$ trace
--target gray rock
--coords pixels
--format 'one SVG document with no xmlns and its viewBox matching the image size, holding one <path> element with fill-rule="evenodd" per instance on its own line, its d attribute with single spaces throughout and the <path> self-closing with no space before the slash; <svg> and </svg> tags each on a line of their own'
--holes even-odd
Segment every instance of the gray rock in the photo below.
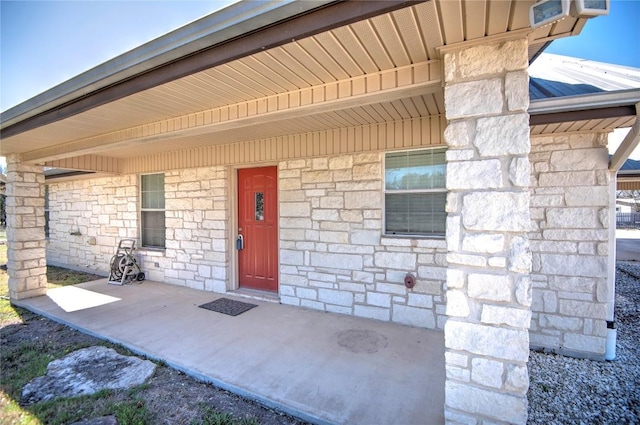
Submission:
<svg viewBox="0 0 640 425">
<path fill-rule="evenodd" d="M 103 417 L 87 419 L 76 422 L 69 425 L 119 425 L 115 416 L 105 416 Z"/>
<path fill-rule="evenodd" d="M 126 389 L 142 384 L 154 373 L 156 366 L 153 362 L 135 357 L 119 355 L 115 350 L 102 346 L 95 346 L 78 350 L 62 358 L 50 362 L 45 375 L 33 379 L 23 387 L 21 398 L 21 404 L 26 405 L 42 401 L 50 400 L 61 397 L 73 397 L 92 394 L 105 389 Z"/>
</svg>

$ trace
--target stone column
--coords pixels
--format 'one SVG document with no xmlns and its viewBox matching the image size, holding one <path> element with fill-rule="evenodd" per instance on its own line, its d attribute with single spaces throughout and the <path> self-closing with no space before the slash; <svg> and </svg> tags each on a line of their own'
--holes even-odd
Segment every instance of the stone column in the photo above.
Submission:
<svg viewBox="0 0 640 425">
<path fill-rule="evenodd" d="M 448 423 L 526 423 L 527 407 L 529 338 L 528 332 L 531 316 L 531 257 L 527 235 L 530 225 L 529 192 L 530 165 L 528 155 L 530 151 L 528 106 L 529 102 L 527 40 L 519 39 L 444 52 L 445 102 L 448 125 L 444 135 L 449 149 L 447 153 L 447 262 L 447 321 L 445 326 L 446 388 L 445 416 Z"/>
<path fill-rule="evenodd" d="M 45 191 L 43 167 L 25 164 L 21 163 L 19 155 L 8 155 L 7 160 L 7 219 L 8 261 L 7 266 L 9 277 L 8 283 L 10 299 L 17 300 L 44 295 L 47 288 L 46 265 L 46 241 L 44 229 L 45 221 L 44 207 Z"/>
</svg>

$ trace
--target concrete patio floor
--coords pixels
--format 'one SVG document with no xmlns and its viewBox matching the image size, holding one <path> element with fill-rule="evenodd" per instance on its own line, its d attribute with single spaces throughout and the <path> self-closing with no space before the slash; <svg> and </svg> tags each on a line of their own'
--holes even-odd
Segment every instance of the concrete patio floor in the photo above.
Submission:
<svg viewBox="0 0 640 425">
<path fill-rule="evenodd" d="M 291 414 L 307 421 L 320 424 L 444 424 L 444 333 L 370 320 L 213 293 L 149 281 L 134 285 L 110 285 L 104 279 L 51 290 L 45 296 L 18 301 L 17 305 L 95 336 L 121 344 L 137 353 L 163 360 L 169 365 L 197 378 Z M 256 308 L 234 317 L 197 307 L 221 297 L 258 304 Z"/>
</svg>

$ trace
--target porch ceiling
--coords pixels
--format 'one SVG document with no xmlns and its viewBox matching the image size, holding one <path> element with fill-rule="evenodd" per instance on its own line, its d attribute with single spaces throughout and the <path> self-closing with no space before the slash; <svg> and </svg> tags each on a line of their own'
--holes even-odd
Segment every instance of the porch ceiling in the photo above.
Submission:
<svg viewBox="0 0 640 425">
<path fill-rule="evenodd" d="M 139 156 L 200 146 L 382 122 L 445 113 L 440 79 L 439 47 L 491 37 L 498 38 L 506 33 L 521 30 L 530 37 L 530 57 L 535 56 L 549 40 L 579 33 L 586 20 L 571 18 L 531 31 L 527 12 L 535 0 L 431 0 L 297 40 L 216 66 L 121 98 L 74 115 L 58 117 L 49 123 L 3 138 L 0 144 L 0 155 L 19 152 L 27 161 L 42 163 L 51 160 L 93 154 L 115 158 Z M 231 118 L 243 118 L 243 106 L 252 102 L 290 101 L 292 94 L 300 97 L 303 106 L 305 90 L 315 96 L 322 92 L 322 103 L 311 102 L 302 114 L 275 119 L 239 120 L 235 126 L 209 126 L 193 131 L 198 125 L 198 115 L 228 109 Z M 187 120 L 184 131 L 168 133 L 163 137 L 140 137 L 140 127 L 156 128 L 171 127 L 176 119 Z M 366 76 L 377 75 L 377 83 L 384 89 L 386 76 L 394 74 L 396 79 L 389 97 L 372 95 Z M 349 97 L 358 98 L 360 83 L 365 86 L 361 103 L 347 101 Z M 411 68 L 413 77 L 403 80 L 401 73 Z M 188 121 L 193 117 L 193 126 Z"/>
</svg>

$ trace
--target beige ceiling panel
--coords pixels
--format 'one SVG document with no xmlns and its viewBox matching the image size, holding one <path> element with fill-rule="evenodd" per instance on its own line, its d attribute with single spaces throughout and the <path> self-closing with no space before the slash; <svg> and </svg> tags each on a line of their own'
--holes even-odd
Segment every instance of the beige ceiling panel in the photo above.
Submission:
<svg viewBox="0 0 640 425">
<path fill-rule="evenodd" d="M 430 1 L 421 4 L 414 7 L 420 28 L 420 31 L 425 41 L 427 54 L 430 60 L 438 57 L 436 48 L 444 45 L 442 26 L 438 14 L 435 1 Z"/>
<path fill-rule="evenodd" d="M 257 58 L 255 59 L 261 62 L 266 72 L 277 74 L 285 80 L 290 88 L 288 91 L 308 87 L 310 85 L 303 79 L 281 63 L 272 54 L 279 49 L 272 49 L 272 50 L 259 53 Z"/>
<path fill-rule="evenodd" d="M 294 83 L 284 77 L 278 70 L 270 68 L 261 60 L 267 56 L 266 52 L 262 52 L 255 55 L 234 62 L 241 63 L 242 66 L 252 70 L 256 73 L 264 76 L 268 83 L 273 85 L 273 88 L 279 92 L 285 92 L 294 90 L 298 88 Z"/>
<path fill-rule="evenodd" d="M 375 63 L 372 57 L 363 46 L 362 42 L 360 40 L 356 35 L 351 25 L 346 27 L 338 28 L 332 31 L 333 34 L 340 42 L 349 55 L 361 70 L 365 73 L 369 73 L 376 72 L 380 70 L 379 66 Z"/>
<path fill-rule="evenodd" d="M 327 69 L 331 76 L 331 79 L 327 79 L 327 82 L 340 80 L 349 78 L 348 74 L 342 67 L 324 48 L 315 37 L 309 37 L 298 41 L 298 44 L 311 55 L 316 58 L 318 62 L 322 64 Z"/>
<path fill-rule="evenodd" d="M 423 62 L 429 60 L 428 55 L 425 47 L 425 43 L 421 33 L 418 23 L 417 13 L 415 8 L 406 8 L 392 13 L 392 16 L 398 28 L 399 28 L 403 43 L 408 53 L 411 63 Z"/>
<path fill-rule="evenodd" d="M 363 75 L 364 73 L 361 67 L 355 62 L 353 58 L 343 45 L 332 32 L 326 32 L 313 36 L 318 42 L 334 59 L 337 63 L 341 64 L 341 66 L 347 73 L 351 77 Z"/>
<path fill-rule="evenodd" d="M 510 18 L 510 13 L 512 5 L 512 1 L 498 0 L 488 0 L 488 10 L 486 31 L 489 36 L 503 33 L 507 30 Z"/>
<path fill-rule="evenodd" d="M 249 79 L 255 84 L 259 86 L 265 93 L 272 94 L 287 91 L 280 83 L 286 83 L 275 78 L 274 77 L 273 73 L 267 71 L 266 73 L 259 72 L 256 68 L 257 63 L 254 63 L 252 67 L 248 64 L 249 60 L 245 59 L 234 61 L 227 64 L 228 67 L 244 77 L 244 78 Z"/>
<path fill-rule="evenodd" d="M 294 61 L 302 65 L 303 69 L 309 69 L 315 79 L 313 84 L 315 84 L 337 81 L 334 75 L 329 72 L 322 62 L 315 58 L 298 43 L 290 43 L 282 47 L 282 48 L 289 56 Z"/>
<path fill-rule="evenodd" d="M 396 67 L 403 66 L 411 64 L 411 60 L 406 49 L 406 46 L 399 33 L 399 29 L 395 22 L 393 15 L 386 14 L 378 16 L 372 19 L 372 22 L 393 62 Z"/>
<path fill-rule="evenodd" d="M 510 22 L 508 29 L 513 31 L 514 30 L 522 29 L 530 27 L 529 18 L 529 10 L 531 5 L 535 3 L 535 0 L 513 0 L 512 3 L 512 10 Z"/>
<path fill-rule="evenodd" d="M 377 71 L 385 69 L 389 69 L 393 67 L 393 62 L 388 52 L 385 48 L 370 20 L 355 23 L 350 26 L 354 34 L 358 39 L 362 46 L 363 51 L 367 54 L 358 61 L 363 70 L 369 69 L 369 66 Z M 370 66 L 365 62 L 370 62 Z"/>
<path fill-rule="evenodd" d="M 227 76 L 231 81 L 238 82 L 242 82 L 242 84 L 234 84 L 233 87 L 249 95 L 251 98 L 268 96 L 277 93 L 273 89 L 269 88 L 270 82 L 260 79 L 255 79 L 253 73 L 249 76 L 247 73 L 239 71 L 237 67 L 233 67 L 229 64 L 225 64 L 217 67 L 217 70 Z"/>
<path fill-rule="evenodd" d="M 419 111 L 414 102 L 415 97 L 413 98 L 401 99 L 400 101 L 405 109 L 406 109 L 410 117 L 415 118 L 419 117 L 420 115 Z"/>
<path fill-rule="evenodd" d="M 444 40 L 445 44 L 451 44 L 464 41 L 463 24 L 463 19 L 462 0 L 441 0 L 437 2 L 439 9 L 439 15 L 441 19 L 444 30 Z"/>
<path fill-rule="evenodd" d="M 314 73 L 315 69 L 305 67 L 303 63 L 297 58 L 292 55 L 283 48 L 277 48 L 269 51 L 274 60 L 278 62 L 304 81 L 305 87 L 321 84 L 323 83 L 322 79 Z"/>
<path fill-rule="evenodd" d="M 485 28 L 487 8 L 486 0 L 475 0 L 473 1 L 466 1 L 464 4 L 465 10 L 464 17 L 465 27 L 465 40 L 471 40 L 481 38 L 485 36 Z"/>
</svg>

